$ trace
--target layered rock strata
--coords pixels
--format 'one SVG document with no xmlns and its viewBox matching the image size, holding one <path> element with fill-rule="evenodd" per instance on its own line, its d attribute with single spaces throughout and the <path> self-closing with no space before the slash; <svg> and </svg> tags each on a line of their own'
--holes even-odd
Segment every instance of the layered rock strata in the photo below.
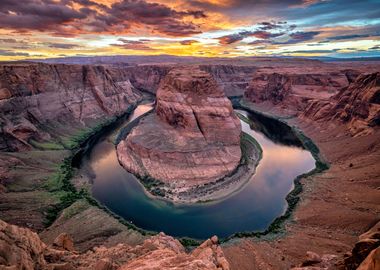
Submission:
<svg viewBox="0 0 380 270">
<path fill-rule="evenodd" d="M 119 161 L 127 170 L 138 175 L 143 178 L 147 177 L 155 179 L 171 185 L 177 189 L 186 189 L 190 187 L 215 181 L 233 172 L 238 165 L 241 157 L 240 140 L 241 124 L 234 112 L 231 104 L 210 74 L 200 70 L 196 67 L 175 68 L 163 79 L 157 92 L 157 101 L 155 113 L 145 117 L 117 147 Z"/>
<path fill-rule="evenodd" d="M 0 119 L 1 126 L 0 133 L 0 150 L 11 151 L 27 150 L 31 148 L 30 141 L 50 141 L 62 131 L 64 133 L 71 128 L 80 129 L 91 125 L 99 119 L 120 115 L 126 111 L 130 105 L 135 103 L 142 97 L 134 89 L 126 75 L 117 70 L 106 68 L 102 66 L 58 65 L 21 63 L 0 66 Z"/>
<path fill-rule="evenodd" d="M 352 135 L 363 135 L 373 133 L 374 129 L 380 126 L 380 72 L 375 72 L 377 73 L 362 74 L 347 87 L 343 88 L 340 92 L 327 101 L 316 100 L 312 100 L 304 112 L 303 117 L 318 121 L 326 121 L 337 120 L 345 123 Z"/>
<path fill-rule="evenodd" d="M 245 98 L 251 102 L 256 103 L 269 102 L 271 106 L 276 105 L 284 107 L 294 108 L 296 112 L 304 109 L 308 101 L 312 99 L 318 99 L 323 100 L 328 99 L 339 91 L 343 87 L 347 86 L 351 78 L 357 74 L 351 71 L 347 76 L 345 72 L 326 73 L 317 73 L 313 70 L 308 72 L 297 70 L 298 71 L 290 70 L 266 70 L 264 69 L 257 72 L 253 77 L 245 92 Z"/>
</svg>

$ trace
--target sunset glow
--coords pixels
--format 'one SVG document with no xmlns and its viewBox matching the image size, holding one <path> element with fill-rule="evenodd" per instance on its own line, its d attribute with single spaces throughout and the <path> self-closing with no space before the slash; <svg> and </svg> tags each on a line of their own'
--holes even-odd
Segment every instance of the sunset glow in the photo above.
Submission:
<svg viewBox="0 0 380 270">
<path fill-rule="evenodd" d="M 187 56 L 227 57 L 240 56 L 319 56 L 342 57 L 368 57 L 380 55 L 380 1 L 306 0 L 269 1 L 217 0 L 192 1 L 178 0 L 28 0 L 23 1 L 3 0 L 0 3 L 0 60 L 15 60 L 72 56 L 113 55 L 156 55 L 165 54 Z"/>
</svg>

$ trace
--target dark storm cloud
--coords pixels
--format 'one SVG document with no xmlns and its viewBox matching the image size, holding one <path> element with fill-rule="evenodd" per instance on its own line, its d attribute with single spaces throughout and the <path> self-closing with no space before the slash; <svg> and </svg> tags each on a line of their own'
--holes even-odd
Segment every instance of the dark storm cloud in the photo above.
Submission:
<svg viewBox="0 0 380 270">
<path fill-rule="evenodd" d="M 334 49 L 330 50 L 297 50 L 289 52 L 290 53 L 294 53 L 309 54 L 307 53 L 312 54 L 329 53 L 331 53 L 339 51 L 339 49 Z"/>
<path fill-rule="evenodd" d="M 234 34 L 223 36 L 218 38 L 220 44 L 225 44 L 223 45 L 235 43 L 242 40 L 247 37 L 255 37 L 261 39 L 266 39 L 273 38 L 281 36 L 285 34 L 284 32 L 280 33 L 273 33 L 265 31 L 257 30 L 259 31 L 244 31 Z"/>
<path fill-rule="evenodd" d="M 242 40 L 249 36 L 245 33 L 249 33 L 248 31 L 244 31 L 239 33 L 222 36 L 218 38 L 220 44 L 224 44 L 225 45 L 235 43 Z"/>
<path fill-rule="evenodd" d="M 328 36 L 327 40 L 335 40 L 333 41 L 340 40 L 346 40 L 362 38 L 375 37 L 380 36 L 380 33 L 376 33 L 378 34 L 360 34 L 344 35 L 329 37 Z"/>
<path fill-rule="evenodd" d="M 114 3 L 104 16 L 97 18 L 105 23 L 112 26 L 117 25 L 122 26 L 126 23 L 126 28 L 131 24 L 139 24 L 152 26 L 155 31 L 169 35 L 176 36 L 185 36 L 193 34 L 202 33 L 194 23 L 186 23 L 181 20 L 186 17 L 201 18 L 205 18 L 206 16 L 203 11 L 198 10 L 186 11 L 177 11 L 167 6 L 156 3 L 150 3 L 143 1 L 123 0 L 125 1 Z"/>
<path fill-rule="evenodd" d="M 29 56 L 29 53 L 18 52 L 7 50 L 0 49 L 0 56 Z"/>
<path fill-rule="evenodd" d="M 49 42 L 48 47 L 52 48 L 63 49 L 72 49 L 78 47 L 79 47 L 79 45 L 66 43 L 50 43 Z"/>
<path fill-rule="evenodd" d="M 290 39 L 286 42 L 284 43 L 289 44 L 293 44 L 300 43 L 305 41 L 309 41 L 315 39 L 313 38 L 322 32 L 316 31 L 311 31 L 307 32 L 299 31 L 289 35 Z"/>
<path fill-rule="evenodd" d="M 368 49 L 371 50 L 380 50 L 380 45 L 376 45 L 370 48 Z"/>
<path fill-rule="evenodd" d="M 284 27 L 287 23 L 286 21 L 281 21 L 277 22 L 262 22 L 257 25 L 259 25 L 259 29 L 262 30 L 266 31 L 271 30 L 280 29 Z M 295 25 L 294 26 L 295 28 Z"/>
<path fill-rule="evenodd" d="M 187 17 L 191 17 L 197 19 L 206 17 L 205 12 L 198 10 L 178 11 L 162 4 L 146 2 L 145 0 L 124 0 L 114 3 L 110 7 L 88 0 L 63 0 L 59 1 L 47 0 L 26 0 L 22 1 L 6 0 L 0 0 L 0 27 L 3 28 L 21 31 L 35 30 L 40 31 L 49 31 L 57 34 L 66 35 L 73 35 L 84 32 L 95 32 L 125 33 L 133 26 L 149 26 L 153 31 L 173 36 L 183 36 L 200 33 L 199 27 L 194 23 L 182 21 Z M 81 5 L 79 9 L 74 9 L 74 4 Z"/>
<path fill-rule="evenodd" d="M 155 50 L 147 45 L 146 46 L 146 42 L 148 42 L 148 40 L 129 40 L 121 38 L 117 40 L 123 42 L 122 44 L 111 44 L 111 46 L 119 47 L 124 49 L 135 50 Z"/>
<path fill-rule="evenodd" d="M 17 40 L 16 39 L 8 38 L 1 38 L 0 41 L 0 43 L 17 43 Z"/>
<path fill-rule="evenodd" d="M 0 0 L 0 27 L 19 30 L 41 30 L 39 31 L 51 30 L 60 25 L 74 20 L 86 18 L 86 15 L 69 6 L 61 4 L 63 3 L 46 0 L 26 0 L 22 1 L 4 0 Z"/>
<path fill-rule="evenodd" d="M 200 43 L 196 40 L 184 40 L 179 42 L 181 43 L 179 44 L 184 45 L 190 45 L 196 43 Z"/>
<path fill-rule="evenodd" d="M 322 32 L 317 31 L 313 31 L 307 32 L 298 31 L 298 32 L 291 33 L 287 36 L 290 38 L 286 41 L 279 41 L 267 39 L 261 39 L 248 43 L 250 45 L 266 45 L 270 44 L 275 45 L 279 45 L 294 44 L 301 43 L 307 41 L 313 40 L 315 36 L 316 36 Z"/>
</svg>

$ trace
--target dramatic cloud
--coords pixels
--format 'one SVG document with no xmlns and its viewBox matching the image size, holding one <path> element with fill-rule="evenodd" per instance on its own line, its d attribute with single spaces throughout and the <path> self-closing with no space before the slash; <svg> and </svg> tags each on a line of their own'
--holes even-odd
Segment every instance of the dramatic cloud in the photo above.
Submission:
<svg viewBox="0 0 380 270">
<path fill-rule="evenodd" d="M 191 45 L 195 43 L 200 43 L 196 40 L 184 40 L 179 43 L 182 45 Z"/>
<path fill-rule="evenodd" d="M 333 49 L 329 50 L 297 50 L 289 52 L 289 53 L 296 54 L 321 54 L 337 52 L 340 49 Z"/>
<path fill-rule="evenodd" d="M 220 44 L 230 44 L 235 43 L 242 40 L 247 37 L 255 37 L 261 39 L 266 39 L 278 37 L 283 35 L 286 33 L 273 33 L 265 31 L 257 30 L 259 31 L 243 31 L 236 34 L 234 34 L 223 36 L 218 38 Z"/>
<path fill-rule="evenodd" d="M 290 39 L 282 44 L 294 44 L 307 41 L 313 40 L 315 36 L 319 35 L 322 32 L 317 31 L 313 31 L 307 32 L 298 31 L 289 35 L 290 37 Z M 280 44 L 279 42 L 278 44 Z"/>
<path fill-rule="evenodd" d="M 22 1 L 2 0 L 0 3 L 0 27 L 18 30 L 37 30 L 41 31 L 56 30 L 60 28 L 62 24 L 81 19 L 85 19 L 88 15 L 82 10 L 76 10 L 72 7 L 66 5 L 61 2 L 56 2 L 48 0 L 26 0 Z"/>
<path fill-rule="evenodd" d="M 124 33 L 130 30 L 132 26 L 142 26 L 151 27 L 153 31 L 173 36 L 183 36 L 200 33 L 199 27 L 193 23 L 184 21 L 187 16 L 196 19 L 205 18 L 206 16 L 203 11 L 197 10 L 177 11 L 165 5 L 156 3 L 152 3 L 141 0 L 125 0 L 116 2 L 109 7 L 89 0 L 63 0 L 59 1 L 45 0 L 26 0 L 22 1 L 2 0 L 0 3 L 0 27 L 8 29 L 23 31 L 31 30 L 44 31 L 50 31 L 56 34 L 67 35 L 72 35 L 85 32 L 98 33 L 105 32 Z M 79 8 L 74 8 L 75 4 L 82 6 Z"/>
<path fill-rule="evenodd" d="M 342 40 L 360 39 L 365 38 L 372 37 L 376 37 L 380 36 L 380 31 L 379 33 L 371 34 L 360 34 L 344 35 L 328 37 L 327 40 L 331 41 Z"/>
<path fill-rule="evenodd" d="M 17 52 L 15 52 L 13 51 L 0 49 L 0 56 L 29 56 L 29 53 Z"/>
<path fill-rule="evenodd" d="M 135 40 L 119 39 L 119 41 L 124 42 L 121 44 L 111 44 L 111 46 L 114 46 L 119 47 L 124 49 L 133 50 L 141 50 L 145 51 L 150 50 L 154 50 L 154 49 L 146 45 L 147 40 Z"/>
<path fill-rule="evenodd" d="M 161 54 L 219 56 L 224 54 L 228 57 L 243 55 L 278 55 L 283 53 L 300 55 L 332 53 L 334 55 L 379 55 L 380 35 L 380 11 L 378 1 L 372 0 L 357 1 L 353 0 L 257 0 L 253 1 L 241 0 L 21 0 L 0 0 L 0 39 L 1 49 L 0 60 L 31 58 L 41 55 L 48 57 L 58 57 L 64 51 L 65 56 L 97 54 L 104 55 L 126 53 L 147 54 Z M 333 50 L 347 46 L 344 50 Z"/>
<path fill-rule="evenodd" d="M 63 49 L 72 49 L 78 47 L 79 47 L 79 46 L 75 44 L 63 43 L 50 43 L 52 44 L 48 44 L 48 47 L 52 48 Z"/>
</svg>

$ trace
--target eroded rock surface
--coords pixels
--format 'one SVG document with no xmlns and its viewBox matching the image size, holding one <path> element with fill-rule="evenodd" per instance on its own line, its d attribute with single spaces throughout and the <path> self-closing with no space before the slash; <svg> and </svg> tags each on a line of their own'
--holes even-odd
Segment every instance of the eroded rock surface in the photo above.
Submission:
<svg viewBox="0 0 380 270">
<path fill-rule="evenodd" d="M 188 67 L 173 69 L 162 81 L 157 93 L 157 103 L 155 112 L 141 120 L 139 124 L 117 147 L 117 151 L 120 163 L 129 171 L 143 177 L 150 177 L 172 185 L 176 188 L 183 189 L 196 185 L 215 181 L 233 172 L 238 165 L 241 157 L 240 140 L 241 124 L 234 112 L 231 104 L 210 74 L 200 70 L 196 67 Z"/>
<path fill-rule="evenodd" d="M 185 249 L 179 241 L 162 233 L 151 237 L 146 240 L 140 245 L 134 247 L 121 243 L 115 246 L 109 248 L 102 246 L 94 248 L 84 253 L 75 252 L 69 235 L 64 234 L 59 236 L 56 240 L 55 245 L 50 246 L 41 241 L 37 234 L 27 229 L 12 225 L 0 220 L 0 269 L 23 269 L 27 270 L 40 269 L 90 269 L 105 270 L 126 269 L 130 270 L 155 269 L 183 269 L 210 270 L 214 269 L 225 270 L 230 270 L 229 265 L 219 245 L 216 237 L 209 239 L 190 253 L 185 252 Z M 70 249 L 66 248 L 69 242 Z"/>
<path fill-rule="evenodd" d="M 77 129 L 89 126 L 96 120 L 120 115 L 126 111 L 130 105 L 135 103 L 142 97 L 134 89 L 129 80 L 128 74 L 116 69 L 110 69 L 100 66 L 63 65 L 35 64 L 5 64 L 0 66 L 0 150 L 11 151 L 27 150 L 31 148 L 30 140 L 41 141 L 50 141 L 73 127 Z"/>
<path fill-rule="evenodd" d="M 377 73 L 362 74 L 353 82 L 348 87 L 344 88 L 330 100 L 326 101 L 317 100 L 310 102 L 304 114 L 305 117 L 318 121 L 324 121 L 337 120 L 345 123 L 350 131 L 352 135 L 363 135 L 373 133 L 373 129 L 380 126 L 380 72 L 375 72 Z"/>
<path fill-rule="evenodd" d="M 357 74 L 351 71 L 349 78 L 344 72 L 328 72 L 316 73 L 316 70 L 306 71 L 288 69 L 280 70 L 268 70 L 264 69 L 259 71 L 255 74 L 245 93 L 245 98 L 254 103 L 269 102 L 274 105 L 279 105 L 285 107 L 292 107 L 296 112 L 303 110 L 306 105 L 308 100 L 313 99 L 327 99 L 335 94 L 343 87 L 347 86 L 350 78 Z"/>
</svg>

